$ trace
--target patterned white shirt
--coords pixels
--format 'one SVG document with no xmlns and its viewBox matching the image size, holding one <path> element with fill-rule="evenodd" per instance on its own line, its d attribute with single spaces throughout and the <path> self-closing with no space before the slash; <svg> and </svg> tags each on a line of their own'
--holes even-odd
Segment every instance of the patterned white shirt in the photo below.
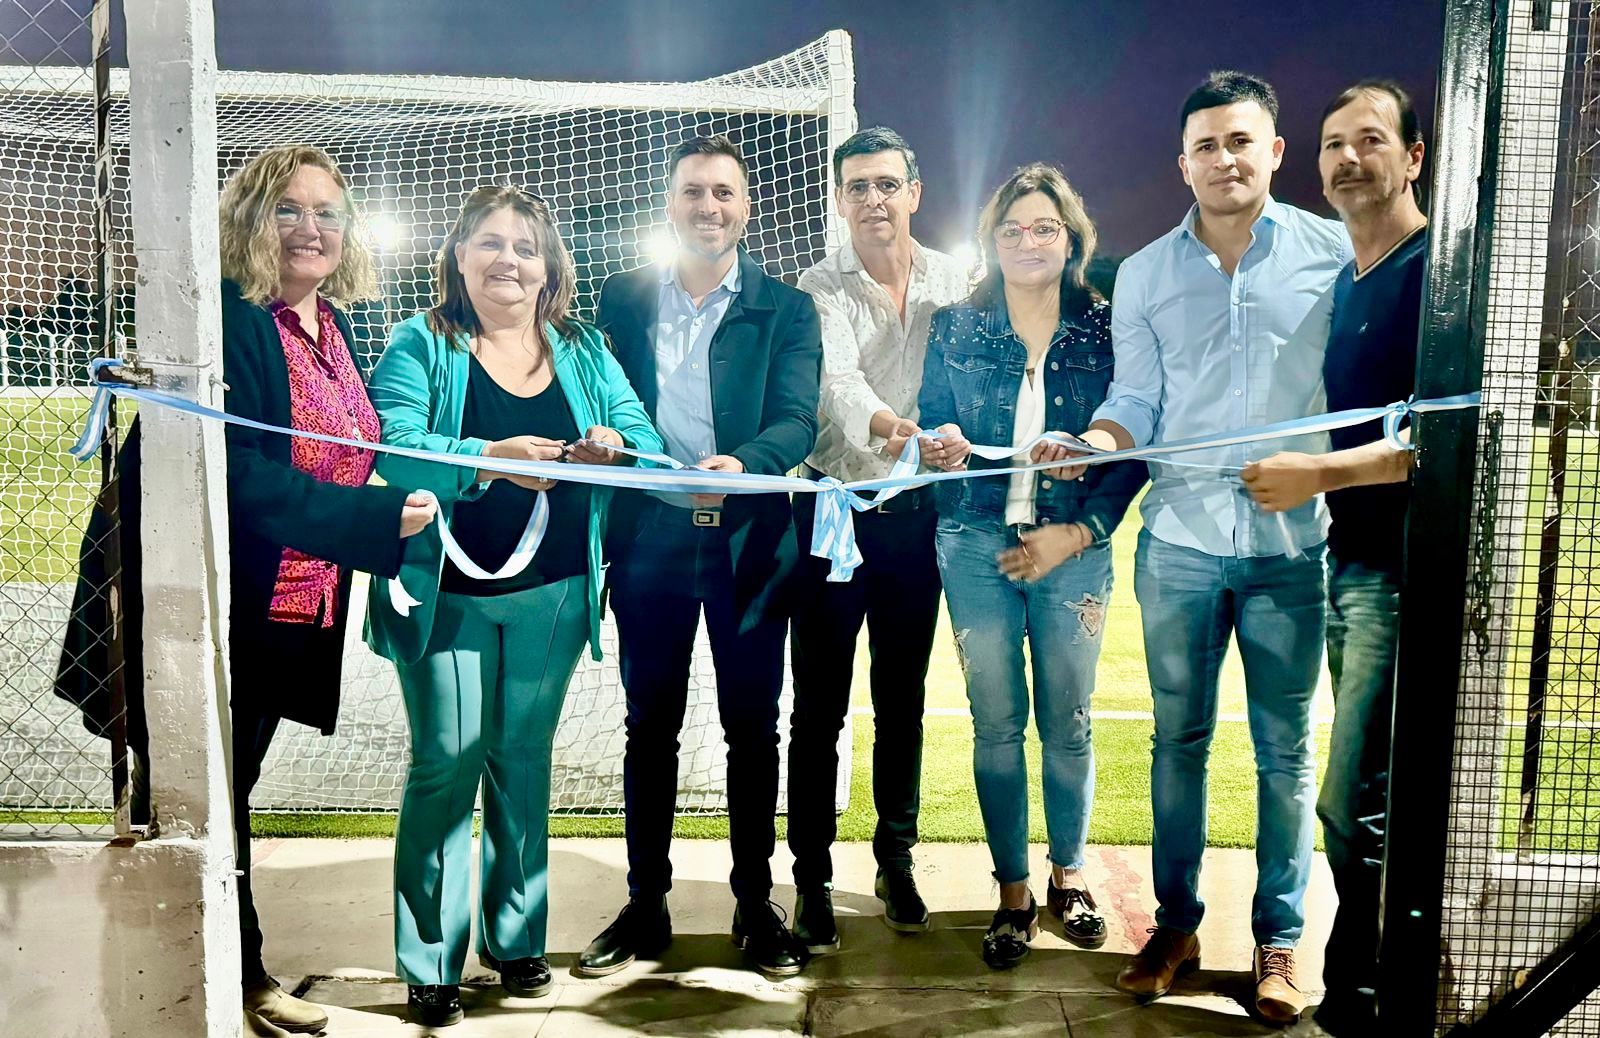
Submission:
<svg viewBox="0 0 1600 1038">
<path fill-rule="evenodd" d="M 817 443 L 807 461 L 812 468 L 844 481 L 887 476 L 894 460 L 882 453 L 887 441 L 870 433 L 871 417 L 882 409 L 915 421 L 932 314 L 940 307 L 966 299 L 970 289 L 967 269 L 954 258 L 912 242 L 912 263 L 903 321 L 888 292 L 866 271 L 852 243 L 848 242 L 801 275 L 797 286 L 814 298 L 820 321 L 824 357 Z"/>
</svg>

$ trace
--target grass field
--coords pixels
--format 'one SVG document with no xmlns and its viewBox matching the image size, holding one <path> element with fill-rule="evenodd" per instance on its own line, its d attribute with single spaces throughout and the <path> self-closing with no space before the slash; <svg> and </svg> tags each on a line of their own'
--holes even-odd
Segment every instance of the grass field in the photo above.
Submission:
<svg viewBox="0 0 1600 1038">
<path fill-rule="evenodd" d="M 1546 722 L 1582 727 L 1551 727 L 1544 743 L 1532 843 L 1542 850 L 1595 850 L 1600 830 L 1600 757 L 1594 744 L 1596 716 L 1591 632 L 1600 624 L 1600 596 L 1590 599 L 1589 558 L 1596 557 L 1594 541 L 1596 452 L 1593 437 L 1573 440 L 1568 469 L 1582 474 L 1587 503 L 1571 509 L 1558 576 L 1563 589 Z M 68 581 L 75 571 L 78 531 L 98 482 L 98 464 L 79 465 L 64 455 L 78 431 L 87 399 L 14 396 L 0 401 L 0 581 Z M 1151 723 L 1146 715 L 1150 707 L 1138 610 L 1131 587 L 1133 545 L 1139 524 L 1132 514 L 1115 537 L 1116 587 L 1109 612 L 1094 707 L 1096 718 L 1097 796 L 1091 839 L 1098 843 L 1139 844 L 1149 841 L 1148 776 Z M 942 621 L 929 678 L 921 829 L 926 840 L 969 841 L 982 839 L 971 774 L 971 732 L 961 674 L 946 621 Z M 1217 846 L 1250 846 L 1255 822 L 1253 758 L 1245 722 L 1242 670 L 1231 652 L 1222 675 L 1221 720 L 1213 749 L 1210 793 L 1210 841 Z M 1519 816 L 1518 771 L 1521 765 L 1523 704 L 1537 551 L 1537 530 L 1530 533 L 1513 639 L 1508 732 L 1502 780 L 1506 795 L 1505 843 L 1514 847 Z M 262 815 L 258 829 L 265 835 L 377 835 L 393 831 L 392 815 Z M 841 839 L 869 839 L 872 832 L 870 714 L 856 716 L 852 804 L 840 820 Z M 619 819 L 559 817 L 551 825 L 557 835 L 620 835 Z M 1038 743 L 1030 732 L 1027 748 L 1033 777 L 1030 821 L 1034 840 L 1044 839 L 1038 780 Z M 677 825 L 682 837 L 725 837 L 726 819 L 686 816 Z M 1319 775 L 1333 706 L 1324 686 L 1316 703 Z M 1530 515 L 1542 514 L 1545 484 L 1542 449 L 1531 477 Z M 856 704 L 868 703 L 864 643 L 857 658 Z"/>
</svg>

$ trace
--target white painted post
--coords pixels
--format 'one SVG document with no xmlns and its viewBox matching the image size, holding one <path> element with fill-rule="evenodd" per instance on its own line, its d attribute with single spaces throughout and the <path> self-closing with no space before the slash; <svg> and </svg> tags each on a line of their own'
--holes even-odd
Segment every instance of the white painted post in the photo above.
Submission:
<svg viewBox="0 0 1600 1038">
<path fill-rule="evenodd" d="M 225 449 L 220 426 L 153 407 L 141 410 L 145 699 L 150 732 L 151 779 L 157 840 L 184 845 L 195 853 L 183 859 L 198 868 L 200 903 L 192 907 L 202 936 L 193 1030 L 170 1030 L 173 1034 L 238 1035 L 241 1024 L 239 942 L 227 747 L 228 721 L 226 664 L 228 585 Z M 125 0 L 129 67 L 131 185 L 134 244 L 137 262 L 136 315 L 140 358 L 167 391 L 221 407 L 215 64 L 211 0 Z"/>
</svg>

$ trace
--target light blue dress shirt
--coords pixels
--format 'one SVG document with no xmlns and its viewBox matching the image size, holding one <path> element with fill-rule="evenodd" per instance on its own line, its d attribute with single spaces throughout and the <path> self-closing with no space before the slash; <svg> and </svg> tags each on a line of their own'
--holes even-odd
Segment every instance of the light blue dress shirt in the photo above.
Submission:
<svg viewBox="0 0 1600 1038">
<path fill-rule="evenodd" d="M 1123 262 L 1115 286 L 1112 323 L 1116 373 L 1107 398 L 1094 417 L 1122 425 L 1138 445 L 1220 433 L 1318 413 L 1324 408 L 1320 368 L 1331 312 L 1331 288 L 1340 269 L 1354 254 L 1341 223 L 1269 199 L 1253 228 L 1252 240 L 1230 279 L 1217 256 L 1196 236 L 1197 205 L 1180 225 Z M 1272 515 L 1257 509 L 1237 476 L 1238 468 L 1284 449 L 1306 449 L 1302 442 L 1270 441 L 1177 455 L 1183 466 L 1151 462 L 1152 485 L 1140 505 L 1144 526 L 1159 540 L 1222 557 L 1294 555 L 1326 539 L 1327 517 L 1320 497 L 1294 511 Z"/>
<path fill-rule="evenodd" d="M 694 465 L 717 453 L 711 392 L 709 350 L 713 338 L 740 288 L 740 269 L 737 259 L 719 285 L 706 295 L 698 307 L 681 285 L 675 265 L 662 269 L 655 334 L 656 383 L 658 392 L 655 422 L 668 455 L 686 465 Z M 695 507 L 688 494 L 655 493 L 660 500 L 683 508 Z"/>
</svg>

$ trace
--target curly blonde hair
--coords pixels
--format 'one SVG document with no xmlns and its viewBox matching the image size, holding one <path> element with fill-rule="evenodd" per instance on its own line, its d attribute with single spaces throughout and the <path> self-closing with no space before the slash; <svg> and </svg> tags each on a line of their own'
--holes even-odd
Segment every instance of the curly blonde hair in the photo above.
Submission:
<svg viewBox="0 0 1600 1038">
<path fill-rule="evenodd" d="M 340 264 L 318 288 L 319 293 L 338 305 L 380 298 L 372 255 L 361 239 L 361 222 L 344 177 L 334 160 L 321 149 L 303 145 L 282 145 L 262 151 L 229 178 L 219 199 L 220 264 L 223 276 L 238 283 L 243 298 L 262 306 L 280 296 L 281 243 L 273 212 L 293 177 L 305 165 L 328 172 L 340 189 L 347 218 L 344 230 Z"/>
</svg>

